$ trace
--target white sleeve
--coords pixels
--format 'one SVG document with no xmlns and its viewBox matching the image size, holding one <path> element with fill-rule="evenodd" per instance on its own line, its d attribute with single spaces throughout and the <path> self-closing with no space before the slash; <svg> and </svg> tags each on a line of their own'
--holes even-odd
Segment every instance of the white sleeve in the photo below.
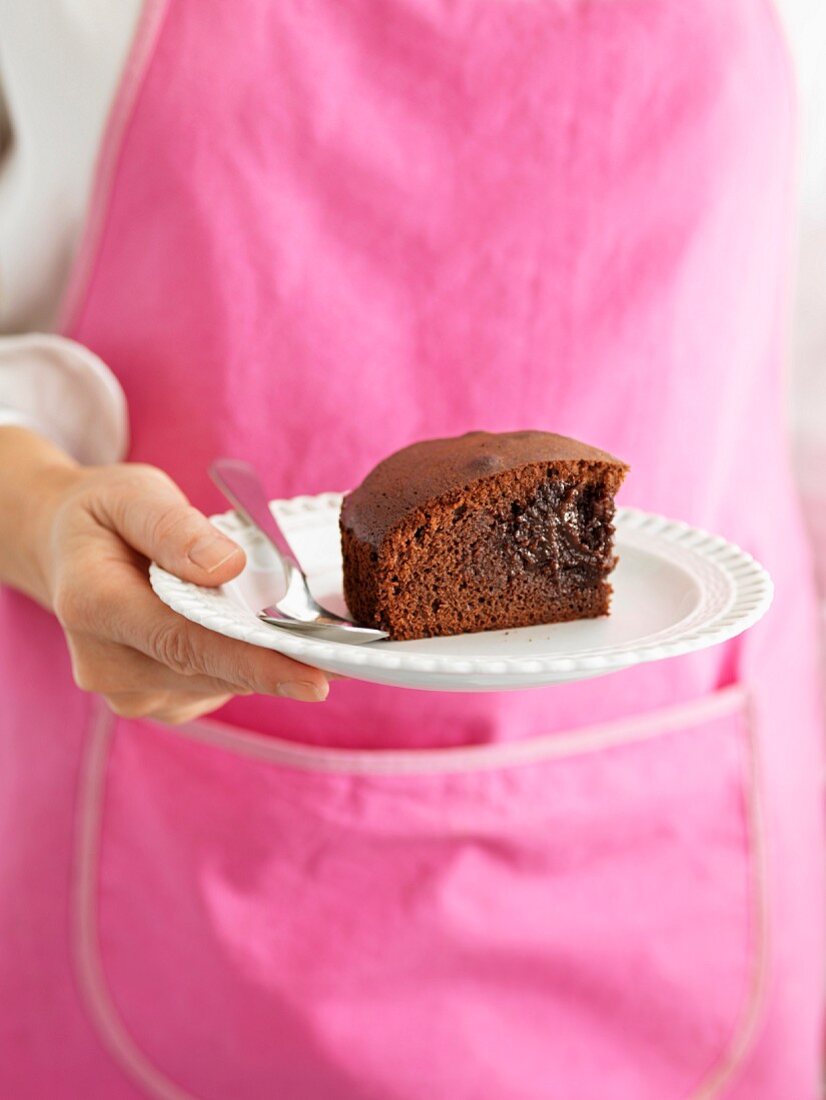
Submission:
<svg viewBox="0 0 826 1100">
<path fill-rule="evenodd" d="M 0 0 L 0 424 L 22 424 L 38 430 L 83 462 L 100 463 L 121 459 L 127 450 L 127 419 L 124 395 L 115 377 L 97 356 L 70 340 L 51 334 L 85 217 L 98 151 L 142 5 L 140 0 L 122 0 L 102 7 L 98 0 L 25 0 Z"/>
<path fill-rule="evenodd" d="M 50 439 L 83 464 L 104 464 L 123 460 L 128 446 L 128 423 L 125 397 L 117 379 L 98 357 L 82 345 L 63 337 L 47 334 L 28 334 L 0 338 L 0 426 L 12 424 L 29 427 Z"/>
<path fill-rule="evenodd" d="M 821 0 L 780 0 L 779 7 L 795 62 L 801 112 L 802 157 L 799 166 L 799 231 L 796 280 L 791 405 L 797 478 L 813 546 L 826 627 L 826 425 L 826 235 L 826 4 Z"/>
</svg>

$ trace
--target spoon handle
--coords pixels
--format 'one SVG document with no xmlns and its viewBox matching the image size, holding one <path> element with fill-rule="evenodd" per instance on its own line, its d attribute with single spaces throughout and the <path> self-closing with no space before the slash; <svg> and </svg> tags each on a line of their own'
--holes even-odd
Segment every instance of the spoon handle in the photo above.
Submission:
<svg viewBox="0 0 826 1100">
<path fill-rule="evenodd" d="M 240 513 L 268 539 L 283 558 L 300 570 L 298 563 L 277 521 L 271 512 L 267 498 L 255 469 L 243 460 L 221 458 L 214 461 L 208 470 L 214 483 Z"/>
</svg>

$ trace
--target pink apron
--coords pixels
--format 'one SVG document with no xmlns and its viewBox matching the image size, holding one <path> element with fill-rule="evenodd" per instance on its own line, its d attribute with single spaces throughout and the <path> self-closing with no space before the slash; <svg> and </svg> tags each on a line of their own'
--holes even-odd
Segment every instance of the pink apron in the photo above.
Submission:
<svg viewBox="0 0 826 1100">
<path fill-rule="evenodd" d="M 145 9 L 102 155 L 94 201 L 67 302 L 65 331 L 100 354 L 124 383 L 132 416 L 132 458 L 164 467 L 204 511 L 223 509 L 204 472 L 213 455 L 246 456 L 265 470 L 273 496 L 347 489 L 383 455 L 421 436 L 533 426 L 578 435 L 631 461 L 623 501 L 717 529 L 764 560 L 777 582 L 776 606 L 759 627 L 731 645 L 592 682 L 503 695 L 428 694 L 337 681 L 323 707 L 248 697 L 185 729 L 117 719 L 73 686 L 63 640 L 54 620 L 10 592 L 2 600 L 0 662 L 6 677 L 0 721 L 0 1095 L 18 1100 L 265 1100 L 420 1100 L 424 1095 L 462 1100 L 813 1100 L 817 1093 L 822 957 L 820 743 L 810 570 L 788 472 L 781 403 L 794 112 L 787 61 L 771 9 L 761 0 L 174 0 Z"/>
</svg>

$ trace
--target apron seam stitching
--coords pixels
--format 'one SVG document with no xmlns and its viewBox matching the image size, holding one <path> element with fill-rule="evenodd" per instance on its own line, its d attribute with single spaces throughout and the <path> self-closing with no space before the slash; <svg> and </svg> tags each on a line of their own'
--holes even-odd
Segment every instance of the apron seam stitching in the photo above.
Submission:
<svg viewBox="0 0 826 1100">
<path fill-rule="evenodd" d="M 420 774 L 464 772 L 516 766 L 579 755 L 646 740 L 680 730 L 693 723 L 727 717 L 747 704 L 747 689 L 740 683 L 721 688 L 698 700 L 658 709 L 650 713 L 508 743 L 415 750 L 399 749 L 336 749 L 302 744 L 208 720 L 201 720 L 174 727 L 148 722 L 152 726 L 176 737 L 182 737 L 233 753 L 308 772 L 367 775 Z"/>
<path fill-rule="evenodd" d="M 117 717 L 98 698 L 94 706 L 84 749 L 76 824 L 76 847 L 72 886 L 73 918 L 72 953 L 81 994 L 95 1031 L 114 1060 L 146 1093 L 160 1100 L 201 1100 L 197 1096 L 177 1085 L 143 1052 L 128 1031 L 112 998 L 105 974 L 97 921 L 100 856 L 106 787 L 106 774 Z"/>
<path fill-rule="evenodd" d="M 750 856 L 749 860 L 751 937 L 751 971 L 738 1025 L 733 1032 L 726 1049 L 691 1095 L 690 1100 L 714 1100 L 735 1078 L 755 1044 L 764 1013 L 768 985 L 771 944 L 768 859 L 760 750 L 756 731 L 755 706 L 751 693 L 747 692 L 743 712 L 746 728 L 747 761 L 744 770 L 745 804 L 744 808 Z"/>
</svg>

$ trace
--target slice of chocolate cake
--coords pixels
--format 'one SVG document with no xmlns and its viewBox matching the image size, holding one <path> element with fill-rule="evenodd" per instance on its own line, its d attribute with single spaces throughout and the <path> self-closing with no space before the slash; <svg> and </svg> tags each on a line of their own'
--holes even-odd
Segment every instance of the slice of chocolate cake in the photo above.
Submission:
<svg viewBox="0 0 826 1100">
<path fill-rule="evenodd" d="M 614 497 L 629 467 L 606 453 L 566 437 L 534 430 L 499 434 L 472 432 L 460 437 L 418 442 L 386 458 L 344 500 L 340 519 L 344 575 L 344 594 L 351 613 L 358 621 L 386 630 L 397 640 L 507 628 L 607 615 L 612 591 L 607 579 L 616 562 L 613 551 Z"/>
</svg>

